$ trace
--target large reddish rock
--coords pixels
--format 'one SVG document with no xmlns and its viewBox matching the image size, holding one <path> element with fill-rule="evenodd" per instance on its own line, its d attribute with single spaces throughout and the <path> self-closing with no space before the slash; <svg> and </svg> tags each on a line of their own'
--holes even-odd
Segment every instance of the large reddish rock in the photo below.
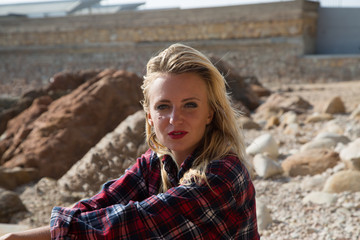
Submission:
<svg viewBox="0 0 360 240">
<path fill-rule="evenodd" d="M 9 121 L 7 127 L 5 137 L 0 143 L 0 159 L 4 162 L 8 159 L 12 157 L 17 148 L 21 143 L 33 129 L 33 123 L 40 115 L 48 110 L 48 105 L 52 102 L 52 98 L 48 96 L 41 96 L 33 101 L 32 105 L 17 116 Z"/>
<path fill-rule="evenodd" d="M 29 97 L 25 96 L 22 96 L 14 105 L 9 108 L 0 111 L 0 135 L 4 133 L 4 132 L 7 128 L 7 125 L 10 120 L 29 107 L 32 103 L 34 99 L 34 98 Z"/>
<path fill-rule="evenodd" d="M 15 103 L 11 104 L 11 106 L 4 109 L 0 108 L 0 135 L 7 129 L 7 125 L 10 120 L 31 106 L 31 105 L 35 99 L 40 97 L 49 95 L 51 98 L 56 99 L 62 96 L 67 94 L 80 85 L 96 76 L 101 70 L 91 70 L 83 70 L 72 72 L 66 71 L 60 72 L 54 75 L 50 80 L 50 83 L 46 87 L 29 91 L 22 95 Z"/>
<path fill-rule="evenodd" d="M 72 92 L 54 101 L 48 106 L 48 110 L 40 115 L 32 124 L 32 128 L 29 130 L 27 135 L 11 154 L 6 154 L 6 158 L 2 157 L 3 166 L 11 168 L 18 166 L 35 168 L 39 170 L 39 177 L 46 177 L 59 178 L 93 146 L 107 133 L 111 131 L 124 119 L 129 115 L 141 109 L 140 101 L 142 97 L 140 86 L 142 81 L 139 77 L 132 73 L 107 69 L 101 72 L 90 80 L 85 82 Z"/>
<path fill-rule="evenodd" d="M 95 77 L 102 71 L 99 70 L 95 70 L 90 69 L 86 70 L 82 70 L 73 72 L 69 71 L 66 71 L 60 72 L 56 74 L 50 79 L 50 83 L 45 89 L 46 92 L 51 92 L 67 91 L 75 89 L 82 84 L 87 81 Z"/>
</svg>

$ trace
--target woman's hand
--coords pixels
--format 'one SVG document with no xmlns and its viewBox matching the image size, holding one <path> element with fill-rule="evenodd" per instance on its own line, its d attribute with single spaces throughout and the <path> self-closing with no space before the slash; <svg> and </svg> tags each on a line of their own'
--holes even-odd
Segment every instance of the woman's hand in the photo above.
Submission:
<svg viewBox="0 0 360 240">
<path fill-rule="evenodd" d="M 50 227 L 49 226 L 45 226 L 47 227 L 44 227 L 28 230 L 22 232 L 10 233 L 4 235 L 0 237 L 0 240 L 20 240 L 24 239 L 29 240 L 47 240 L 51 239 L 50 231 Z"/>
</svg>

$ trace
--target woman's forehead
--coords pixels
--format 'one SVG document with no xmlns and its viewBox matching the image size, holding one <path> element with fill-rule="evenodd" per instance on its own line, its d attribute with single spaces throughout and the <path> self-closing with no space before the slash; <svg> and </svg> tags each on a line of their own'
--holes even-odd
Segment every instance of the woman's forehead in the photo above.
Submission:
<svg viewBox="0 0 360 240">
<path fill-rule="evenodd" d="M 152 83 L 150 87 L 149 92 L 150 98 L 157 99 L 174 99 L 195 98 L 193 97 L 202 98 L 206 98 L 207 94 L 207 88 L 204 80 L 196 74 L 192 73 L 185 73 L 181 74 L 168 74 L 157 77 Z"/>
</svg>

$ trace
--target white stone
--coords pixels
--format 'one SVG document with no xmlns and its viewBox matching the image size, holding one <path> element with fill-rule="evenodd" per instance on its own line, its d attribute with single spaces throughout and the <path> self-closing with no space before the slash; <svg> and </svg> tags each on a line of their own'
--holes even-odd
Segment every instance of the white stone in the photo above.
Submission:
<svg viewBox="0 0 360 240">
<path fill-rule="evenodd" d="M 314 139 L 314 140 L 321 139 L 330 139 L 336 142 L 337 143 L 335 144 L 340 143 L 346 144 L 350 142 L 350 139 L 347 137 L 343 135 L 337 134 L 339 133 L 325 132 L 320 132 Z"/>
<path fill-rule="evenodd" d="M 340 154 L 340 152 L 344 149 L 346 145 L 342 143 L 338 143 L 335 148 L 334 151 Z"/>
<path fill-rule="evenodd" d="M 336 144 L 337 143 L 333 140 L 328 138 L 321 138 L 319 139 L 314 139 L 311 141 L 301 146 L 300 151 L 303 152 L 311 149 L 315 149 L 324 148 L 331 149 L 335 148 Z"/>
<path fill-rule="evenodd" d="M 291 155 L 299 153 L 299 149 L 291 149 L 288 151 L 288 155 Z"/>
<path fill-rule="evenodd" d="M 247 147 L 246 152 L 247 154 L 251 155 L 255 155 L 260 153 L 264 153 L 268 154 L 269 157 L 276 159 L 278 156 L 278 145 L 275 140 L 271 134 L 267 133 L 262 135 L 258 137 Z"/>
<path fill-rule="evenodd" d="M 282 169 L 281 165 L 272 159 L 262 154 L 258 154 L 254 156 L 253 162 L 254 168 L 257 175 L 266 179 L 272 176 L 277 175 L 282 173 Z"/>
<path fill-rule="evenodd" d="M 337 198 L 335 194 L 324 192 L 320 192 L 314 191 L 316 192 L 312 192 L 309 194 L 302 200 L 303 204 L 306 204 L 310 202 L 317 204 L 323 204 L 330 205 L 336 202 L 337 200 Z"/>
<path fill-rule="evenodd" d="M 300 131 L 300 127 L 299 124 L 295 123 L 292 123 L 288 124 L 284 130 L 284 133 L 290 135 L 298 135 Z"/>
<path fill-rule="evenodd" d="M 256 199 L 256 205 L 257 223 L 259 231 L 265 230 L 272 222 L 272 218 L 270 214 L 270 212 L 266 205 L 264 200 Z"/>
<path fill-rule="evenodd" d="M 321 130 L 320 132 L 330 132 L 340 134 L 344 134 L 344 130 L 345 131 L 342 123 L 338 122 L 337 118 L 336 120 L 335 118 L 334 120 L 328 121 Z"/>
<path fill-rule="evenodd" d="M 354 141 L 350 143 L 345 147 L 341 150 L 340 155 L 341 160 L 345 162 L 345 163 L 348 167 L 353 169 L 360 170 L 360 138 L 359 138 Z"/>
<path fill-rule="evenodd" d="M 280 120 L 282 125 L 288 125 L 293 123 L 297 123 L 297 114 L 293 111 L 289 111 L 285 113 L 280 117 Z"/>
<path fill-rule="evenodd" d="M 327 177 L 320 174 L 319 174 L 312 176 L 308 176 L 303 179 L 301 183 L 301 187 L 303 191 L 312 190 L 310 191 L 317 190 L 321 190 L 323 187 L 326 181 Z"/>
<path fill-rule="evenodd" d="M 351 139 L 353 139 L 360 138 L 360 124 L 355 122 L 354 123 L 350 123 L 346 126 L 345 133 L 346 135 L 351 137 Z"/>
<path fill-rule="evenodd" d="M 333 173 L 335 173 L 339 172 L 343 170 L 345 170 L 345 163 L 341 162 L 340 163 L 336 165 L 333 169 Z"/>
<path fill-rule="evenodd" d="M 353 110 L 350 116 L 350 118 L 356 119 L 354 118 L 360 118 L 360 104 L 359 104 L 356 109 Z"/>
<path fill-rule="evenodd" d="M 341 151 L 340 156 L 342 160 L 350 160 L 356 158 L 360 158 L 360 138 L 359 138 L 354 141 L 350 143 Z"/>
</svg>

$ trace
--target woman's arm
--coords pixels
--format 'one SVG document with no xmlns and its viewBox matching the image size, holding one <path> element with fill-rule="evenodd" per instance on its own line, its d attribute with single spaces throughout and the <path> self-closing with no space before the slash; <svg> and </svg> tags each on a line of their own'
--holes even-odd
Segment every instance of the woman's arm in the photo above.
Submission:
<svg viewBox="0 0 360 240">
<path fill-rule="evenodd" d="M 0 240 L 43 240 L 47 240 L 51 239 L 50 231 L 50 227 L 48 226 L 44 226 L 46 227 L 42 227 L 34 229 L 23 231 L 22 232 L 10 233 L 0 237 Z"/>
</svg>

